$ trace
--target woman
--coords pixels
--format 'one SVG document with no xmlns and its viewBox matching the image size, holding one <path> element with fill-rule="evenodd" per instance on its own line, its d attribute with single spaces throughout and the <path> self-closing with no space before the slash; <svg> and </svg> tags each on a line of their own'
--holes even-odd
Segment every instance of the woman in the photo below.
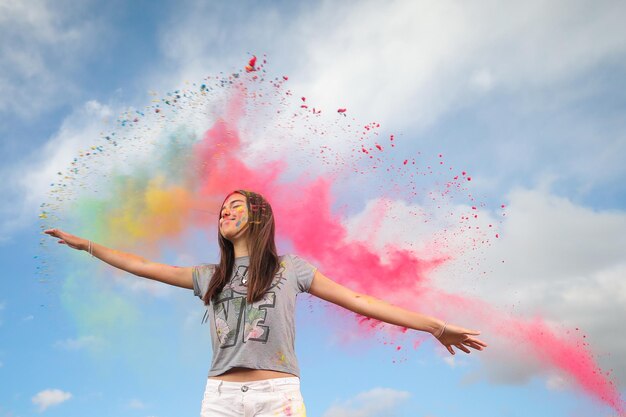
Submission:
<svg viewBox="0 0 626 417">
<path fill-rule="evenodd" d="M 56 229 L 44 231 L 72 248 L 86 251 L 113 266 L 139 276 L 190 289 L 208 305 L 207 313 L 211 328 L 213 359 L 202 405 L 201 417 L 255 416 L 260 417 L 280 415 L 305 416 L 305 409 L 300 390 L 299 370 L 294 348 L 294 314 L 296 297 L 299 292 L 306 292 L 359 314 L 392 324 L 430 333 L 454 355 L 453 347 L 470 354 L 469 348 L 481 350 L 487 345 L 475 337 L 479 332 L 448 324 L 438 319 L 406 310 L 366 295 L 357 293 L 332 281 L 306 262 L 295 255 L 278 256 L 274 242 L 275 224 L 271 205 L 258 193 L 240 190 L 227 195 L 220 212 L 218 237 L 221 255 L 219 264 L 182 268 L 151 262 L 134 255 L 113 250 Z"/>
</svg>

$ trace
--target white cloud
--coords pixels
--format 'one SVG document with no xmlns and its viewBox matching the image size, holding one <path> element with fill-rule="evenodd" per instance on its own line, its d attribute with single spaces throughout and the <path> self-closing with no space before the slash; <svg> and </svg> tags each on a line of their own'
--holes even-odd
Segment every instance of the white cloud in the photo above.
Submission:
<svg viewBox="0 0 626 417">
<path fill-rule="evenodd" d="M 452 356 L 448 355 L 443 358 L 443 361 L 451 368 L 455 369 L 458 365 L 457 361 L 456 361 L 454 356 Z"/>
<path fill-rule="evenodd" d="M 89 335 L 91 336 L 82 336 L 78 338 L 69 338 L 64 340 L 60 340 L 54 343 L 53 347 L 67 350 L 78 350 L 88 348 L 94 348 L 98 346 L 102 343 L 98 337 Z"/>
<path fill-rule="evenodd" d="M 89 101 L 65 119 L 58 131 L 46 144 L 33 152 L 30 156 L 4 166 L 0 168 L 0 172 L 5 180 L 0 185 L 1 194 L 11 196 L 0 203 L 0 212 L 3 216 L 0 225 L 0 236 L 10 236 L 11 232 L 35 220 L 40 211 L 39 206 L 45 200 L 51 184 L 59 179 L 58 172 L 66 172 L 74 158 L 78 155 L 79 151 L 87 149 L 98 139 L 105 122 L 112 114 L 111 108 L 96 101 Z"/>
<path fill-rule="evenodd" d="M 549 390 L 558 391 L 562 391 L 566 389 L 571 388 L 571 383 L 567 379 L 560 375 L 553 374 L 548 377 L 546 381 L 546 386 Z"/>
<path fill-rule="evenodd" d="M 18 115 L 23 118 L 34 115 L 50 106 L 55 107 L 78 93 L 76 87 L 71 77 L 71 73 L 79 64 L 82 58 L 93 51 L 98 30 L 94 22 L 85 17 L 85 4 L 58 2 L 52 7 L 50 3 L 43 0 L 37 0 L 30 2 L 0 1 L 0 37 L 2 44 L 0 51 L 0 89 L 3 93 L 0 97 L 0 114 Z"/>
<path fill-rule="evenodd" d="M 309 105 L 324 109 L 323 117 L 341 106 L 362 120 L 378 120 L 386 127 L 412 135 L 431 126 L 448 114 L 468 108 L 481 112 L 487 104 L 486 96 L 505 101 L 512 112 L 495 115 L 480 121 L 485 127 L 479 132 L 467 132 L 474 144 L 465 157 L 487 174 L 494 187 L 551 174 L 567 184 L 571 192 L 585 194 L 599 185 L 616 184 L 623 178 L 626 149 L 623 121 L 611 113 L 581 112 L 581 104 L 598 99 L 598 77 L 590 77 L 590 82 L 582 82 L 580 78 L 605 65 L 623 62 L 626 52 L 623 25 L 618 17 L 626 13 L 626 4 L 618 1 L 603 2 L 602 7 L 587 3 L 559 0 L 548 4 L 537 0 L 509 5 L 493 1 L 468 3 L 449 0 L 440 2 L 402 1 L 387 3 L 383 9 L 378 2 L 325 2 L 291 8 L 288 12 L 269 6 L 238 11 L 220 3 L 191 2 L 189 7 L 178 11 L 160 29 L 160 44 L 165 61 L 140 81 L 166 90 L 183 84 L 185 80 L 198 80 L 209 73 L 241 70 L 247 53 L 269 52 L 269 75 L 276 69 L 290 76 L 288 88 L 306 97 Z M 553 116 L 548 123 L 541 118 Z M 459 136 L 459 143 L 469 139 Z M 196 36 L 201 30 L 206 36 Z"/>
<path fill-rule="evenodd" d="M 58 389 L 46 389 L 36 394 L 31 400 L 34 404 L 38 406 L 39 412 L 43 412 L 49 407 L 58 405 L 72 398 L 72 394 Z"/>
<path fill-rule="evenodd" d="M 580 328 L 603 369 L 613 369 L 612 375 L 622 387 L 626 382 L 626 363 L 620 359 L 626 356 L 626 339 L 615 337 L 615 329 L 623 327 L 622 319 L 626 314 L 626 213 L 618 210 L 606 211 L 594 210 L 553 194 L 546 187 L 532 190 L 519 189 L 508 194 L 504 218 L 498 210 L 494 213 L 479 209 L 476 223 L 484 235 L 457 233 L 463 225 L 450 220 L 448 214 L 469 211 L 465 206 L 451 206 L 433 213 L 427 224 L 420 215 L 408 215 L 425 211 L 422 207 L 400 202 L 385 201 L 384 219 L 380 220 L 376 201 L 370 202 L 362 212 L 352 217 L 348 225 L 350 237 L 361 236 L 380 250 L 388 243 L 404 245 L 410 242 L 418 254 L 432 254 L 449 252 L 453 258 L 430 274 L 434 284 L 450 292 L 472 295 L 490 302 L 505 315 L 510 314 L 522 317 L 542 317 L 553 327 Z M 484 338 L 489 341 L 488 358 L 483 361 L 486 372 L 482 372 L 491 382 L 513 384 L 525 383 L 535 376 L 548 379 L 551 387 L 558 385 L 550 370 L 536 359 L 511 350 L 509 346 L 484 334 Z M 446 238 L 433 245 L 436 230 L 444 225 L 448 228 Z M 474 236 L 487 239 L 484 244 L 469 245 Z M 466 323 L 458 317 L 459 324 L 480 327 L 480 323 Z M 402 228 L 397 227 L 398 219 L 402 219 Z"/>
<path fill-rule="evenodd" d="M 394 415 L 394 411 L 400 403 L 412 396 L 409 392 L 396 390 L 388 388 L 373 388 L 371 390 L 357 394 L 356 396 L 339 404 L 332 405 L 323 415 L 323 417 L 386 417 Z"/>
<path fill-rule="evenodd" d="M 495 81 L 493 76 L 491 72 L 487 69 L 482 69 L 477 71 L 471 76 L 470 81 L 470 85 L 480 91 L 485 92 L 491 90 L 494 86 Z"/>
<path fill-rule="evenodd" d="M 294 79 L 305 80 L 300 90 L 308 90 L 313 102 L 321 102 L 325 108 L 338 106 L 337 97 L 342 97 L 347 106 L 363 116 L 392 121 L 394 125 L 405 124 L 421 126 L 430 123 L 445 111 L 460 105 L 473 93 L 467 89 L 468 81 L 490 88 L 496 79 L 503 89 L 512 90 L 535 86 L 544 86 L 557 80 L 570 79 L 597 64 L 626 52 L 626 45 L 620 41 L 623 31 L 618 16 L 626 10 L 622 2 L 603 3 L 603 7 L 579 3 L 574 7 L 567 1 L 546 3 L 538 1 L 506 5 L 497 2 L 463 3 L 448 1 L 434 3 L 422 2 L 395 2 L 387 4 L 382 11 L 379 3 L 371 1 L 358 4 L 327 2 L 313 13 L 300 15 L 292 25 L 300 29 L 290 41 L 300 44 L 298 50 L 305 51 L 307 59 L 299 60 L 299 70 Z"/>
<path fill-rule="evenodd" d="M 506 219 L 501 228 L 502 239 L 487 255 L 485 266 L 494 272 L 472 288 L 464 283 L 471 280 L 457 279 L 459 289 L 475 293 L 497 305 L 529 316 L 540 315 L 550 322 L 581 330 L 603 368 L 615 370 L 613 374 L 620 385 L 626 384 L 626 362 L 617 359 L 626 356 L 626 340 L 614 337 L 614 330 L 622 326 L 621 318 L 626 315 L 626 214 L 622 211 L 598 211 L 576 204 L 565 198 L 554 196 L 546 190 L 518 190 L 510 193 Z M 522 380 L 533 374 L 533 366 L 526 369 L 520 368 L 518 374 Z M 495 368 L 511 361 L 503 358 L 504 362 L 496 363 Z M 452 271 L 441 270 L 444 276 Z"/>
<path fill-rule="evenodd" d="M 580 3 L 575 5 L 563 0 L 549 3 L 535 1 L 505 5 L 499 2 L 461 3 L 449 0 L 435 3 L 401 1 L 385 4 L 384 11 L 376 1 L 338 3 L 326 1 L 314 6 L 295 8 L 288 13 L 272 7 L 250 8 L 248 12 L 254 15 L 254 25 L 236 25 L 251 19 L 246 13 L 219 3 L 191 2 L 188 8 L 179 10 L 161 29 L 160 42 L 167 66 L 166 74 L 160 71 L 153 74 L 148 85 L 160 83 L 168 90 L 186 80 L 197 80 L 208 73 L 241 69 L 244 51 L 262 53 L 271 43 L 270 66 L 289 72 L 294 83 L 290 88 L 308 96 L 313 104 L 326 109 L 346 106 L 365 119 L 382 119 L 396 126 L 405 124 L 420 126 L 431 122 L 444 112 L 460 105 L 474 94 L 474 89 L 489 90 L 496 84 L 507 90 L 521 90 L 530 87 L 543 87 L 558 80 L 569 80 L 590 68 L 626 53 L 620 16 L 626 9 L 620 1 L 605 2 L 602 7 Z M 230 17 L 227 24 L 222 18 L 225 13 Z M 200 29 L 206 35 L 196 36 Z"/>
</svg>

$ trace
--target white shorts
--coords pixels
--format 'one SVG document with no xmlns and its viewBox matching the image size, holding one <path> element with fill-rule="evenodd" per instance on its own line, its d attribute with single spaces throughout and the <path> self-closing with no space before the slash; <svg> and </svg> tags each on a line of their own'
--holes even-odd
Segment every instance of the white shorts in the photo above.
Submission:
<svg viewBox="0 0 626 417">
<path fill-rule="evenodd" d="M 201 409 L 201 417 L 268 417 L 283 416 L 306 417 L 306 411 L 300 389 L 300 380 L 296 377 L 285 377 L 246 382 L 231 382 L 208 378 Z"/>
</svg>

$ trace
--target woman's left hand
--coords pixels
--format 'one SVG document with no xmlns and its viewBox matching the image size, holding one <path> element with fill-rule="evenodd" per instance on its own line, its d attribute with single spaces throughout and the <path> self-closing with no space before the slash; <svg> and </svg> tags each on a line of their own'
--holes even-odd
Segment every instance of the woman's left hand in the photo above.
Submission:
<svg viewBox="0 0 626 417">
<path fill-rule="evenodd" d="M 470 348 L 478 350 L 482 350 L 488 345 L 474 336 L 479 335 L 479 331 L 472 330 L 451 324 L 446 324 L 443 332 L 437 339 L 440 343 L 446 347 L 449 352 L 453 355 L 455 354 L 454 347 L 466 353 L 470 353 Z"/>
</svg>

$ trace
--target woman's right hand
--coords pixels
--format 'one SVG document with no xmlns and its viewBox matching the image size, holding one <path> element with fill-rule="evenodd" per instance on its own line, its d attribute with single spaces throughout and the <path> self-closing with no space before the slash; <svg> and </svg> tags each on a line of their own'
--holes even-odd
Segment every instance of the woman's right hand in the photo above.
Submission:
<svg viewBox="0 0 626 417">
<path fill-rule="evenodd" d="M 87 250 L 88 246 L 88 240 L 78 237 L 55 228 L 56 229 L 48 229 L 43 232 L 49 235 L 58 239 L 58 244 L 64 244 L 74 249 L 79 250 Z"/>
</svg>

